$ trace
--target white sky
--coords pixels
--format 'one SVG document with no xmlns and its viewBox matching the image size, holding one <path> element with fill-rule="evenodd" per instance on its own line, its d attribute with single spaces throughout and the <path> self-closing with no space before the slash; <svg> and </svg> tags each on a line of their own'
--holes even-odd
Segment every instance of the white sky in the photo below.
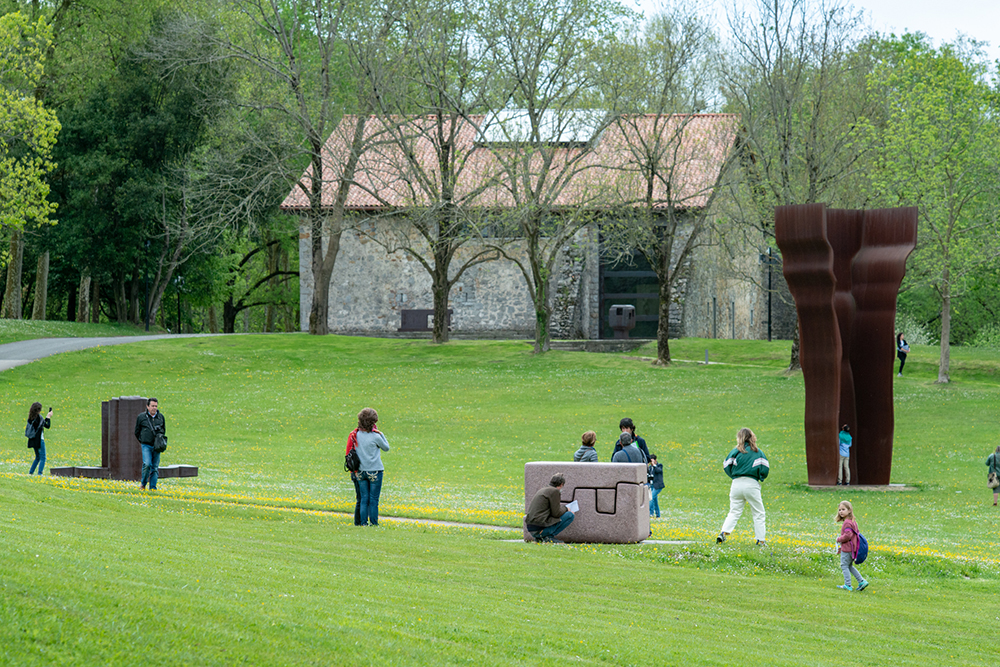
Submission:
<svg viewBox="0 0 1000 667">
<path fill-rule="evenodd" d="M 989 42 L 986 52 L 992 60 L 1000 59 L 1000 0 L 854 0 L 851 4 L 865 12 L 873 28 L 884 33 L 923 32 L 934 40 L 935 45 L 954 40 L 958 33 L 962 33 L 977 40 Z M 648 15 L 660 5 L 659 0 L 619 0 L 625 4 Z M 721 26 L 725 24 L 726 7 L 733 5 L 733 0 L 705 0 L 705 6 L 713 6 Z M 742 4 L 743 0 L 734 0 L 738 5 Z"/>
</svg>

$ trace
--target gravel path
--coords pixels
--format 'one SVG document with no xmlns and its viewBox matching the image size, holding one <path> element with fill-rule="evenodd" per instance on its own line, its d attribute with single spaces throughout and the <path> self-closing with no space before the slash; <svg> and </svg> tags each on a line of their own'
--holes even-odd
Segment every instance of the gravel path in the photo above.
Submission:
<svg viewBox="0 0 1000 667">
<path fill-rule="evenodd" d="M 0 372 L 46 357 L 61 353 L 81 350 L 94 347 L 116 345 L 162 339 L 199 337 L 224 334 L 162 334 L 154 335 L 111 337 L 46 338 L 35 339 L 0 345 Z"/>
</svg>

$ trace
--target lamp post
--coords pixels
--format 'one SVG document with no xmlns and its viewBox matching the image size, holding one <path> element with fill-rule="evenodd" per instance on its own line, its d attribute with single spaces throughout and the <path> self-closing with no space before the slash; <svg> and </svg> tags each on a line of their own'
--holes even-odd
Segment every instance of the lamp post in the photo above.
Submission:
<svg viewBox="0 0 1000 667">
<path fill-rule="evenodd" d="M 772 287 L 772 265 L 773 261 L 772 253 L 772 249 L 768 246 L 766 253 L 761 253 L 759 257 L 760 262 L 766 263 L 768 272 L 767 289 L 767 339 L 770 343 L 772 339 L 772 298 L 773 294 Z"/>
</svg>

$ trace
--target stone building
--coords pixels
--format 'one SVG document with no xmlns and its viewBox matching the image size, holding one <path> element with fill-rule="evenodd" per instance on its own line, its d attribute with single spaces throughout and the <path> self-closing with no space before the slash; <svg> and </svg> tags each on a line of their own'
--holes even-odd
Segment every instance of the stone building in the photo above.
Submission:
<svg viewBox="0 0 1000 667">
<path fill-rule="evenodd" d="M 423 135 L 410 143 L 382 141 L 362 155 L 347 198 L 346 214 L 351 219 L 341 238 L 330 290 L 329 327 L 333 333 L 384 336 L 415 335 L 402 329 L 423 329 L 427 313 L 420 313 L 420 326 L 413 327 L 413 313 L 432 309 L 431 277 L 417 255 L 396 248 L 408 246 L 425 255 L 427 247 L 406 221 L 429 203 L 414 187 L 413 165 L 434 173 L 435 152 Z M 658 322 L 658 279 L 640 254 L 616 263 L 601 254 L 603 228 L 623 209 L 611 200 L 633 206 L 641 197 L 642 186 L 626 130 L 606 122 L 590 137 L 585 123 L 573 130 L 578 136 L 548 142 L 568 154 L 589 145 L 586 167 L 552 200 L 553 208 L 585 207 L 594 212 L 592 219 L 561 247 L 551 283 L 553 338 L 601 339 L 613 337 L 607 318 L 611 304 L 635 305 L 638 320 L 632 338 L 655 338 Z M 670 311 L 671 337 L 767 338 L 766 264 L 758 247 L 745 246 L 737 256 L 710 242 L 689 255 L 674 293 Z M 521 270 L 515 262 L 503 258 L 477 264 L 466 270 L 449 295 L 452 337 L 498 338 L 533 337 L 535 311 Z M 735 141 L 736 118 L 725 113 L 672 117 L 673 128 L 683 127 L 680 154 L 689 155 L 684 165 L 673 165 L 670 192 L 652 192 L 659 206 L 671 205 L 693 211 L 704 204 Z M 465 192 L 474 191 L 464 205 L 503 212 L 518 205 L 500 178 L 484 186 L 488 174 L 503 173 L 497 166 L 497 117 L 473 117 L 457 138 L 475 176 L 465 179 Z M 300 226 L 300 298 L 302 330 L 307 330 L 313 287 L 310 228 L 304 221 Z M 334 132 L 325 145 L 334 174 L 338 155 L 344 155 L 347 132 Z M 296 214 L 309 209 L 302 187 L 295 188 L 281 205 L 285 212 Z M 469 241 L 457 253 L 453 265 L 461 264 L 495 240 L 484 237 Z M 504 247 L 507 256 L 523 256 L 525 240 L 507 237 Z M 657 126 L 651 117 L 640 117 L 630 126 L 640 133 Z M 336 180 L 323 183 L 323 207 L 333 202 Z M 386 133 L 385 119 L 370 124 Z M 306 170 L 301 181 L 308 186 L 312 170 Z M 402 157 L 404 144 L 413 151 L 406 160 Z M 774 267 L 773 278 L 780 278 L 780 267 Z"/>
</svg>

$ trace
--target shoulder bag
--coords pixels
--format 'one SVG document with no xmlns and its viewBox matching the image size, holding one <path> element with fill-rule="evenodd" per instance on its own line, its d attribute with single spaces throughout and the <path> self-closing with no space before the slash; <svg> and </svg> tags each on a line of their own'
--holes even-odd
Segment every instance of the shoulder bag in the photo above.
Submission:
<svg viewBox="0 0 1000 667">
<path fill-rule="evenodd" d="M 154 435 L 154 442 L 152 446 L 154 452 L 161 453 L 167 449 L 167 436 L 157 430 L 154 426 L 148 412 L 146 412 L 147 421 L 149 424 L 150 428 Z"/>
</svg>

